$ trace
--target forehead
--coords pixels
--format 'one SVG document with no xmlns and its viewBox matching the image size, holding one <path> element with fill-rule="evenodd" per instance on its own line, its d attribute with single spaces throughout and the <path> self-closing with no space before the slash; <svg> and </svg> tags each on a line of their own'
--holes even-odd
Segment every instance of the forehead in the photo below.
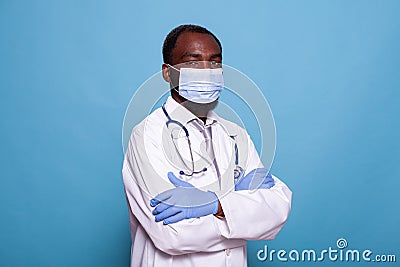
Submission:
<svg viewBox="0 0 400 267">
<path fill-rule="evenodd" d="M 206 33 L 188 32 L 184 32 L 179 35 L 174 48 L 172 52 L 172 58 L 177 60 L 186 53 L 195 54 L 201 54 L 205 56 L 210 54 L 214 54 L 221 53 L 220 47 L 217 42 L 212 35 Z"/>
</svg>

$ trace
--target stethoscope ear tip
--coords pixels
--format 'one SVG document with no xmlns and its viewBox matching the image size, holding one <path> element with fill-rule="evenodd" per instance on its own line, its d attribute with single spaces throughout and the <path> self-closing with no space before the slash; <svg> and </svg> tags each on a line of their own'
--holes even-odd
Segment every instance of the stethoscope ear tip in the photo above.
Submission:
<svg viewBox="0 0 400 267">
<path fill-rule="evenodd" d="M 204 172 L 208 170 L 207 169 L 205 166 L 202 171 Z"/>
<path fill-rule="evenodd" d="M 180 170 L 182 171 L 179 171 L 180 176 L 181 175 L 184 175 L 184 171 Z"/>
</svg>

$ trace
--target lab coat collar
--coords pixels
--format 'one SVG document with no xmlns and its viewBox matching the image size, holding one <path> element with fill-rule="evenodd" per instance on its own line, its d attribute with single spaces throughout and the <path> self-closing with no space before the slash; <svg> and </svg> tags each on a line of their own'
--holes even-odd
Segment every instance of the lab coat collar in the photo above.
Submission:
<svg viewBox="0 0 400 267">
<path fill-rule="evenodd" d="M 166 110 L 170 116 L 173 120 L 176 120 L 184 124 L 186 124 L 194 120 L 196 120 L 202 125 L 204 125 L 203 121 L 201 120 L 195 115 L 190 111 L 180 104 L 174 99 L 170 96 L 169 96 L 164 106 Z M 213 111 L 209 111 L 207 115 L 206 124 L 207 125 L 209 125 L 220 121 L 220 117 Z"/>
</svg>

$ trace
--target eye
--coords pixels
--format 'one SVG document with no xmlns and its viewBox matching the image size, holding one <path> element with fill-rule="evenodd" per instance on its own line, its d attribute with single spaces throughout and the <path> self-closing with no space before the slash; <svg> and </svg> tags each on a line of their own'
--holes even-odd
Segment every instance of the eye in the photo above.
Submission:
<svg viewBox="0 0 400 267">
<path fill-rule="evenodd" d="M 199 65 L 199 62 L 195 61 L 189 61 L 184 63 L 186 64 L 184 65 L 191 66 L 195 66 Z"/>
<path fill-rule="evenodd" d="M 211 61 L 211 67 L 216 68 L 221 68 L 222 67 L 222 63 L 214 61 Z"/>
</svg>

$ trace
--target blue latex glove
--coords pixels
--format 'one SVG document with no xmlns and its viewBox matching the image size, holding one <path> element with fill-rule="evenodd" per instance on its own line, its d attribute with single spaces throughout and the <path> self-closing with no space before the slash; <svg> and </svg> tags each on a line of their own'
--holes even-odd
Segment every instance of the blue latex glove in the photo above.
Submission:
<svg viewBox="0 0 400 267">
<path fill-rule="evenodd" d="M 218 198 L 214 192 L 208 191 L 203 191 L 198 189 L 189 183 L 179 179 L 170 171 L 168 175 L 169 180 L 177 187 L 163 192 L 159 194 L 154 198 L 150 200 L 150 205 L 155 208 L 152 212 L 155 216 L 155 222 L 163 221 L 163 224 L 175 223 L 184 219 L 195 218 L 217 213 L 218 209 Z"/>
<path fill-rule="evenodd" d="M 243 190 L 264 189 L 268 189 L 274 186 L 275 184 L 274 180 L 268 170 L 269 169 L 263 168 L 256 168 L 246 175 L 242 175 L 238 180 L 235 185 L 235 191 Z"/>
</svg>

